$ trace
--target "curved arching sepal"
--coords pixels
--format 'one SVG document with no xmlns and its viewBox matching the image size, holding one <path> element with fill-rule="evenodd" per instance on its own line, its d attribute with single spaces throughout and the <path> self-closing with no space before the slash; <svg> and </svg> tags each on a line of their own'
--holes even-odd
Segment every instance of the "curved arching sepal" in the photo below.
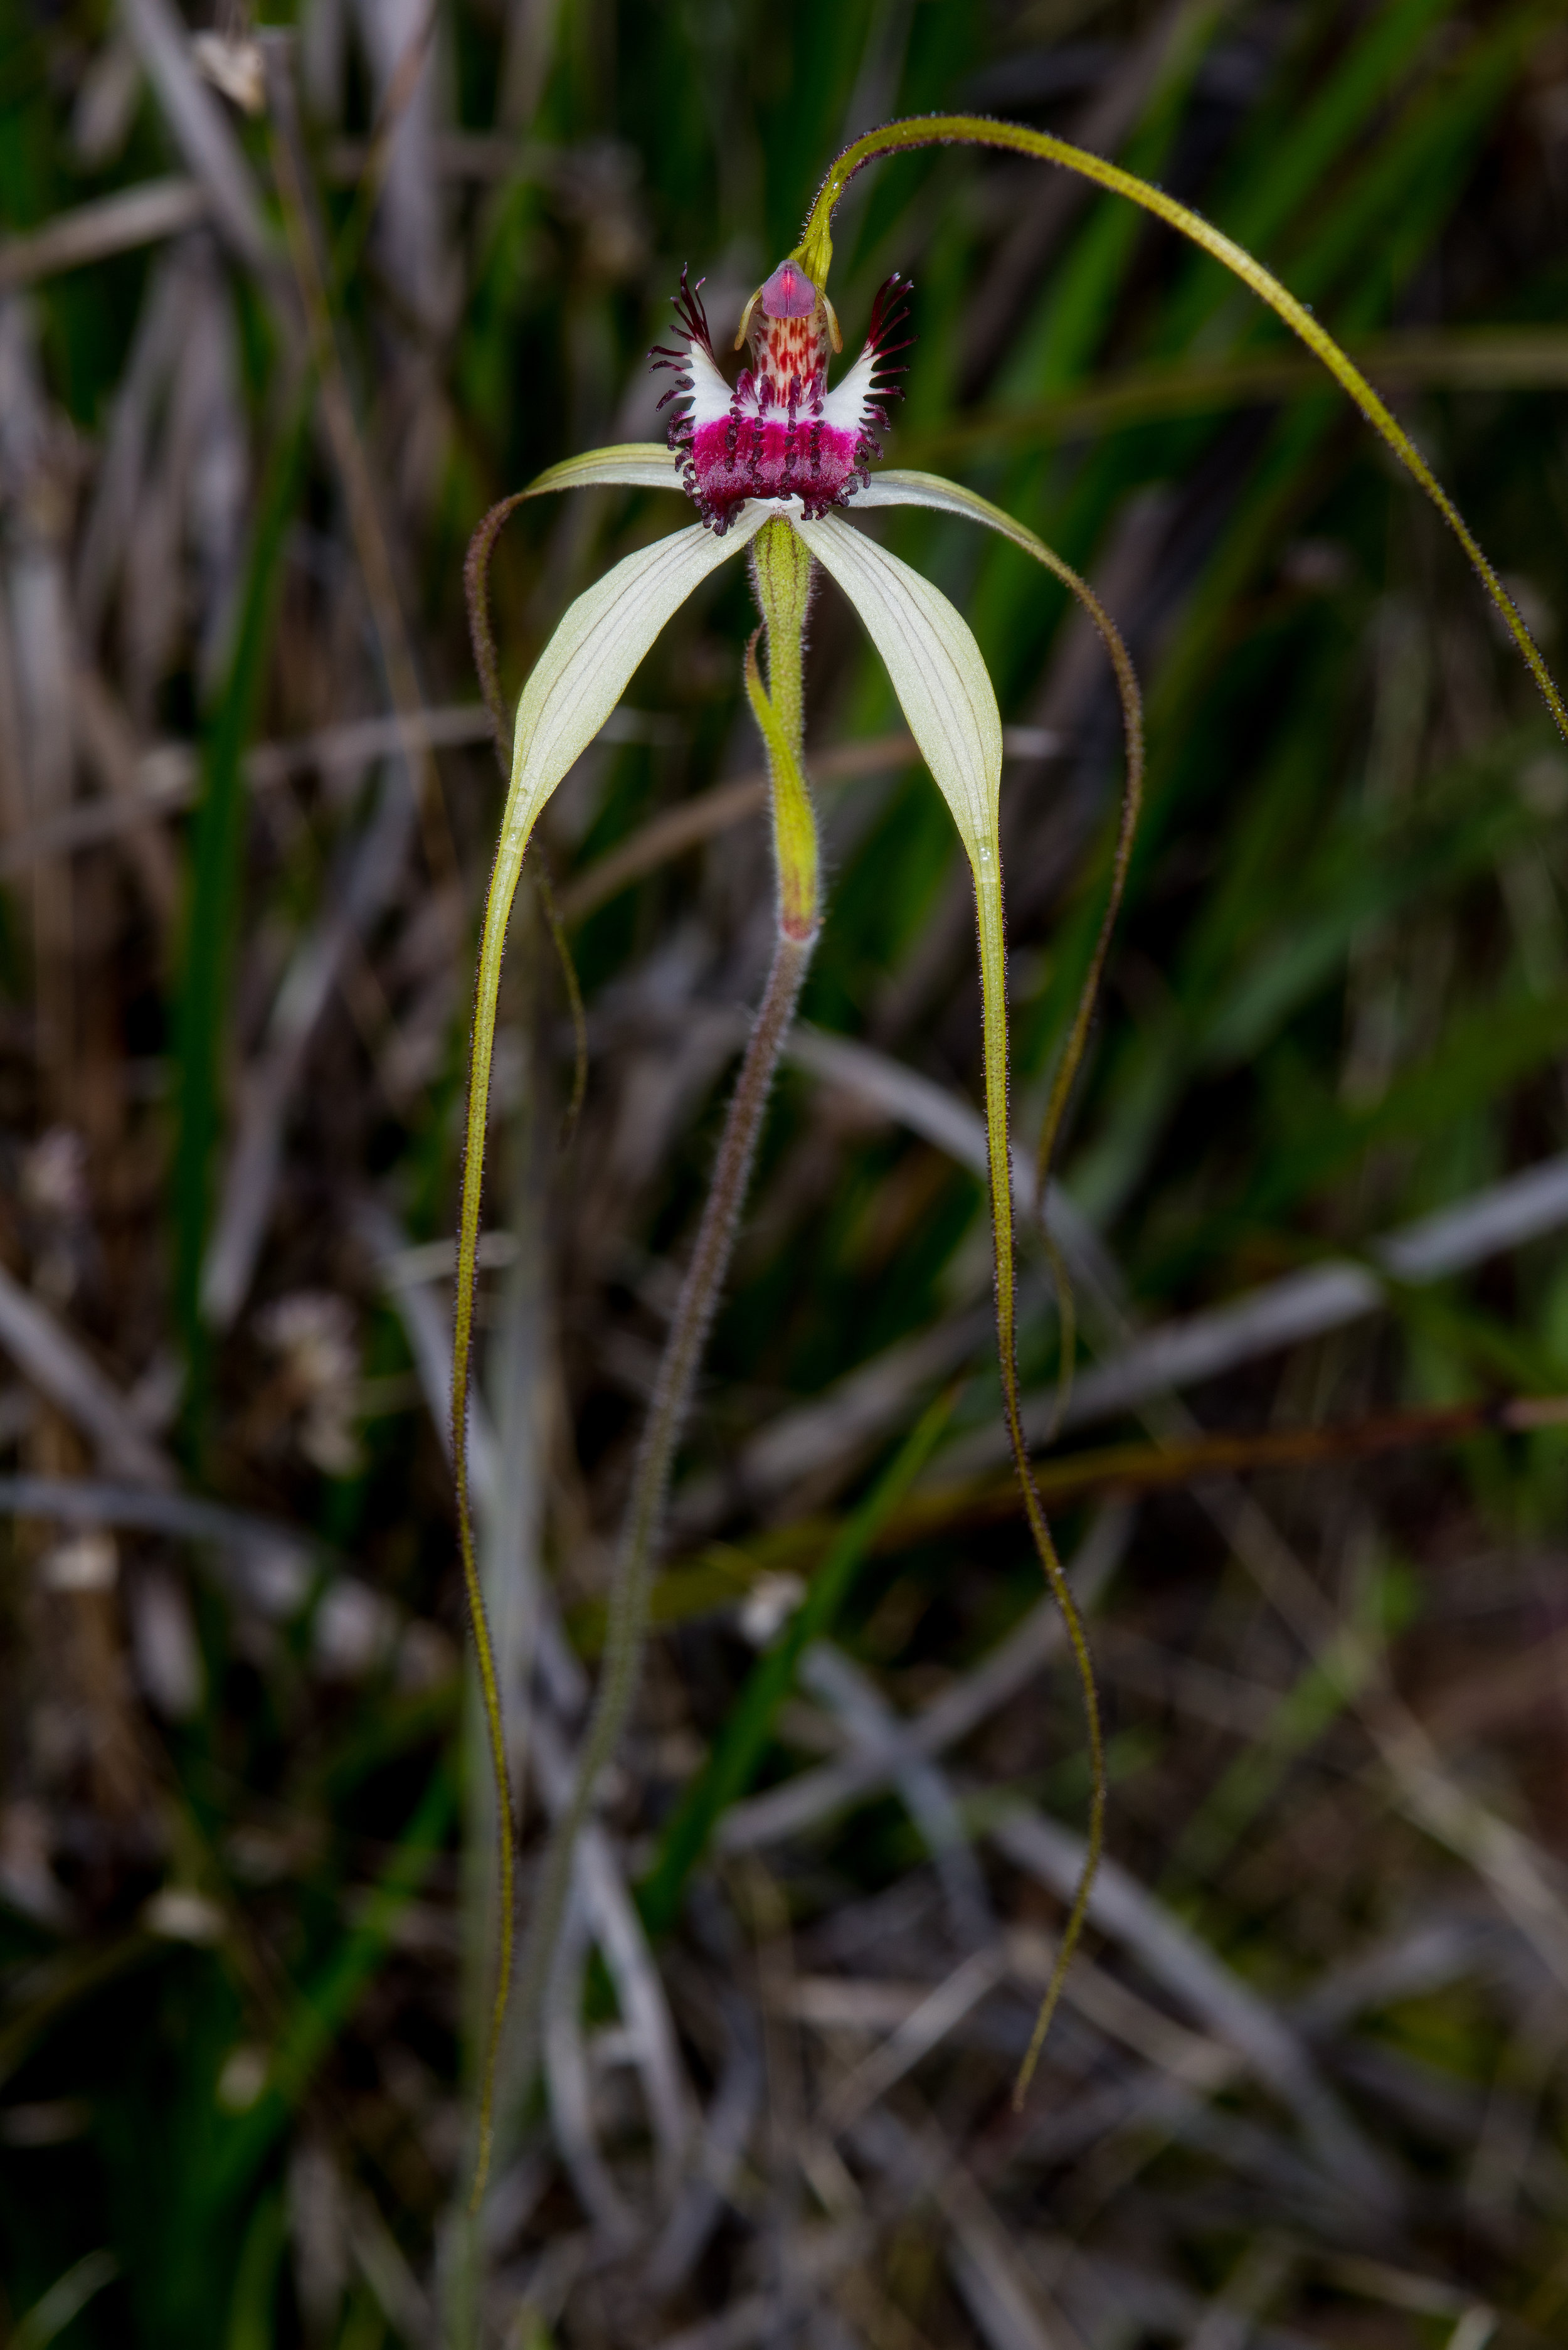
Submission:
<svg viewBox="0 0 1568 2350">
<path fill-rule="evenodd" d="M 915 505 L 980 523 L 1020 546 L 1067 587 L 1100 636 L 1110 662 L 1122 708 L 1126 756 L 1122 809 L 1105 910 L 1075 1011 L 1058 1064 L 1037 1148 L 1035 1186 L 1037 1210 L 1043 1207 L 1053 1151 L 1075 1074 L 1082 1059 L 1100 981 L 1125 887 L 1142 805 L 1145 752 L 1141 694 L 1133 663 L 1116 624 L 1090 586 L 1039 536 L 979 494 L 938 475 L 888 468 L 874 478 L 862 494 L 862 503 L 874 506 Z M 1069 1349 L 1064 1348 L 1064 1375 L 1067 1375 Z"/>
<path fill-rule="evenodd" d="M 825 291 L 831 260 L 833 214 L 852 178 L 877 158 L 937 144 L 970 144 L 1019 152 L 1066 169 L 1131 202 L 1167 224 L 1232 273 L 1318 358 L 1437 509 L 1458 541 L 1527 664 L 1561 733 L 1568 740 L 1568 708 L 1511 594 L 1418 448 L 1349 355 L 1301 300 L 1240 244 L 1167 192 L 1102 156 L 1030 126 L 975 115 L 935 115 L 888 122 L 853 140 L 834 161 L 815 200 L 794 256 L 815 286 Z"/>
<path fill-rule="evenodd" d="M 971 629 L 946 596 L 912 568 L 835 515 L 793 526 L 856 608 L 887 669 L 914 738 L 954 817 L 975 875 L 986 874 L 1000 899 L 999 808 L 1002 745 L 1001 720 L 993 688 Z"/>
</svg>

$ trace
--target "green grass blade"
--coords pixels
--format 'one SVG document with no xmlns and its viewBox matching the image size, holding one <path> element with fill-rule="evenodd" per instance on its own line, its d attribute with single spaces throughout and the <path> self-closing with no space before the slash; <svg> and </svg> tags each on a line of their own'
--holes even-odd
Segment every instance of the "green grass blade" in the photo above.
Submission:
<svg viewBox="0 0 1568 2350">
<path fill-rule="evenodd" d="M 89 2302 L 119 2274 L 119 2263 L 112 2252 L 100 2249 L 79 2259 L 20 2319 L 10 2337 L 12 2350 L 44 2350 L 68 2328 Z"/>
<path fill-rule="evenodd" d="M 455 1794 L 449 1772 L 443 1765 L 435 1771 L 358 1926 L 347 1935 L 313 1981 L 300 1990 L 283 2025 L 265 2093 L 234 2129 L 211 2180 L 212 2200 L 221 2204 L 242 2193 L 281 2132 L 388 1952 L 399 1917 L 418 1891 L 442 1846 L 455 1812 Z"/>
</svg>

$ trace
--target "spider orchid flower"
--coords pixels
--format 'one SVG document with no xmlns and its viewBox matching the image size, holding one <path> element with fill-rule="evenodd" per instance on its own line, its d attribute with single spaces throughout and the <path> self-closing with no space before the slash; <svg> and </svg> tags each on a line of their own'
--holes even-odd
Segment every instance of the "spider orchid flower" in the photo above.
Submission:
<svg viewBox="0 0 1568 2350">
<path fill-rule="evenodd" d="M 1085 583 L 1026 526 L 963 486 L 924 473 L 873 467 L 904 347 L 908 289 L 894 276 L 877 297 L 864 349 L 834 386 L 827 380 L 840 330 L 826 292 L 835 210 L 855 173 L 882 156 L 940 143 L 1001 147 L 1072 171 L 1153 214 L 1231 271 L 1324 364 L 1447 522 L 1500 613 L 1566 738 L 1568 711 L 1506 589 L 1417 449 L 1366 379 L 1311 312 L 1243 248 L 1162 190 L 1051 134 L 983 117 L 950 115 L 886 123 L 846 147 L 824 180 L 798 248 L 756 289 L 739 323 L 749 360 L 732 386 L 716 359 L 698 286 L 676 295 L 676 343 L 651 355 L 674 375 L 668 443 L 607 447 L 554 466 L 485 518 L 470 549 L 469 588 L 476 652 L 500 746 L 504 731 L 483 589 L 490 547 L 504 518 L 522 500 L 579 487 L 618 485 L 684 494 L 698 519 L 625 557 L 572 604 L 524 684 L 512 736 L 510 783 L 481 937 L 459 1241 L 452 1402 L 459 1525 L 496 1785 L 501 1875 L 501 1960 L 482 2096 L 475 2197 L 483 2185 L 512 1956 L 513 1841 L 500 1700 L 472 1537 L 464 1442 L 485 1130 L 502 951 L 527 846 L 547 800 L 606 721 L 668 619 L 718 567 L 747 548 L 768 644 L 765 688 L 752 639 L 746 687 L 768 754 L 778 879 L 778 937 L 774 969 L 738 1082 L 652 1408 L 617 1565 L 600 1683 L 569 1806 L 557 1821 L 529 1927 L 518 2002 L 524 2033 L 536 2036 L 545 1979 L 565 1906 L 576 1836 L 631 1705 L 663 1497 L 731 1244 L 767 1089 L 819 920 L 815 821 L 802 769 L 801 648 L 811 581 L 817 566 L 838 584 L 880 654 L 917 746 L 950 808 L 971 870 L 976 898 L 1000 1366 L 1004 1409 L 1034 1545 L 1064 1614 L 1085 1697 L 1093 1787 L 1085 1866 L 1019 2085 L 1022 2095 L 1084 1918 L 1101 1842 L 1106 1783 L 1094 1681 L 1081 1627 L 1031 1477 L 1018 1409 L 1014 1352 L 1013 1194 L 1007 1119 L 1007 1039 L 999 806 L 1002 734 L 995 695 L 970 626 L 946 596 L 848 519 L 848 508 L 929 507 L 1000 533 L 1054 573 L 1079 600 L 1103 637 L 1122 701 L 1127 751 L 1122 815 L 1105 920 L 1054 1081 L 1036 1163 L 1035 1203 L 1079 1055 L 1130 853 L 1143 772 L 1137 681 L 1116 629 Z"/>
<path fill-rule="evenodd" d="M 683 281 L 676 301 L 679 348 L 655 349 L 655 364 L 675 373 L 668 447 L 627 443 L 572 458 L 540 475 L 523 497 L 601 484 L 667 489 L 688 496 L 701 520 L 627 556 L 574 603 L 534 670 L 518 709 L 501 853 L 513 881 L 541 810 L 572 764 L 600 727 L 664 625 L 701 582 L 774 522 L 783 524 L 845 591 L 881 654 L 914 737 L 950 806 L 987 899 L 1000 886 L 995 820 L 1002 754 L 998 706 L 971 631 L 946 597 L 846 520 L 846 507 L 928 506 L 961 515 L 1006 535 L 1086 597 L 1087 591 L 1032 532 L 971 491 L 929 474 L 890 470 L 870 474 L 904 347 L 908 288 L 895 275 L 877 296 L 865 348 L 836 388 L 828 389 L 829 360 L 840 339 L 831 303 L 794 260 L 785 260 L 750 299 L 740 327 L 751 360 L 732 387 L 718 366 L 700 291 Z M 981 911 L 982 936 L 995 924 Z"/>
<path fill-rule="evenodd" d="M 684 487 L 710 527 L 720 536 L 752 503 L 790 501 L 804 520 L 817 521 L 867 486 L 868 463 L 882 452 L 874 432 L 888 422 L 882 402 L 893 392 L 893 354 L 907 348 L 908 286 L 895 273 L 877 296 L 865 348 L 856 364 L 831 393 L 827 388 L 829 351 L 842 347 L 833 307 L 795 262 L 785 260 L 753 296 L 742 316 L 735 348 L 749 342 L 753 360 L 732 389 L 716 362 L 700 287 L 689 289 L 684 271 L 676 304 L 680 348 L 656 348 L 650 358 L 677 379 L 659 404 L 680 402 L 668 436 Z"/>
<path fill-rule="evenodd" d="M 1083 603 L 1106 642 L 1123 700 L 1128 740 L 1127 786 L 1112 896 L 1120 890 L 1142 769 L 1137 682 L 1118 635 L 1089 588 L 1032 532 L 965 487 L 923 473 L 872 470 L 907 341 L 908 286 L 895 275 L 877 296 L 864 348 L 834 387 L 827 380 L 840 329 L 823 286 L 793 256 L 777 266 L 747 303 L 735 341 L 749 356 L 732 386 L 719 366 L 700 292 L 681 276 L 675 341 L 649 356 L 673 377 L 668 443 L 607 447 L 557 464 L 493 512 L 475 536 L 468 574 L 475 649 L 500 741 L 502 719 L 483 593 L 483 574 L 499 525 L 521 500 L 590 485 L 665 489 L 691 502 L 699 519 L 628 555 L 575 600 L 535 665 L 517 706 L 508 793 L 482 931 L 459 1240 L 453 1388 L 455 1462 L 463 1556 L 500 1805 L 502 1950 L 481 2134 L 481 2175 L 488 2154 L 489 2099 L 511 1963 L 512 1843 L 495 1678 L 471 1532 L 463 1440 L 487 1107 L 502 951 L 524 856 L 543 807 L 606 721 L 667 621 L 713 571 L 748 548 L 767 640 L 768 686 L 749 648 L 745 680 L 772 774 L 779 933 L 774 966 L 740 1079 L 658 1390 L 623 1540 L 596 1714 L 580 1755 L 576 1799 L 556 1831 L 524 1953 L 521 2012 L 534 2019 L 565 1898 L 570 1846 L 628 1709 L 646 1615 L 646 1582 L 674 1451 L 728 1256 L 765 1097 L 819 920 L 815 827 L 802 769 L 801 650 L 812 576 L 820 565 L 857 610 L 886 667 L 914 740 L 950 810 L 973 876 L 978 919 L 1001 1358 L 1010 1431 L 1023 1467 L 1013 1365 L 1013 1211 L 1007 1130 L 1007 1047 L 999 804 L 1003 737 L 995 694 L 970 625 L 940 589 L 846 519 L 847 507 L 927 506 L 997 530 L 1054 573 Z M 1026 1472 L 1030 1523 L 1079 1654 L 1099 1789 L 1097 1711 L 1081 1627 Z M 1088 1022 L 1086 996 L 1059 1070 L 1054 1101 L 1064 1098 Z"/>
<path fill-rule="evenodd" d="M 540 475 L 523 497 L 601 484 L 663 488 L 688 496 L 701 519 L 625 557 L 572 605 L 530 675 L 517 712 L 510 785 L 484 935 L 469 1135 L 470 1166 L 478 1164 L 488 1072 L 484 972 L 493 971 L 527 841 L 549 796 L 604 723 L 666 622 L 706 577 L 767 532 L 789 534 L 797 553 L 830 575 L 858 614 L 885 665 L 916 743 L 952 814 L 974 880 L 986 1020 L 986 1080 L 1005 1357 L 1011 1359 L 1012 1190 L 1008 1180 L 1002 909 L 999 825 L 1002 728 L 995 694 L 971 629 L 947 596 L 847 520 L 846 508 L 929 507 L 971 520 L 1006 536 L 1060 577 L 1085 607 L 1107 645 L 1125 704 L 1131 782 L 1142 767 L 1137 688 L 1116 631 L 1087 587 L 1035 534 L 971 491 L 929 473 L 888 469 L 871 474 L 908 338 L 908 285 L 894 275 L 877 296 L 864 348 L 836 386 L 828 388 L 829 359 L 842 340 L 827 295 L 794 257 L 782 262 L 747 303 L 735 340 L 750 356 L 732 387 L 719 366 L 700 292 L 681 276 L 675 348 L 656 347 L 654 364 L 674 374 L 667 449 L 628 443 L 570 459 Z M 804 937 L 815 927 L 815 876 L 809 903 L 784 915 Z M 753 695 L 766 735 L 767 712 Z"/>
<path fill-rule="evenodd" d="M 1002 741 L 997 700 L 972 630 L 946 595 L 847 519 L 846 510 L 916 505 L 960 516 L 1002 535 L 1057 576 L 1083 604 L 1105 640 L 1125 704 L 1130 785 L 1115 879 L 1119 884 L 1142 765 L 1137 682 L 1116 631 L 1090 589 L 1034 533 L 968 488 L 932 474 L 888 468 L 871 473 L 906 347 L 909 286 L 895 274 L 877 296 L 864 348 L 836 386 L 828 387 L 830 358 L 842 346 L 836 317 L 824 290 L 794 257 L 783 261 L 747 302 L 735 341 L 750 357 L 732 386 L 720 369 L 700 292 L 681 274 L 675 347 L 655 347 L 654 365 L 674 373 L 668 445 L 618 444 L 569 459 L 544 473 L 495 516 L 524 499 L 591 485 L 659 488 L 688 497 L 701 519 L 627 556 L 573 603 L 526 681 L 515 717 L 510 785 L 483 933 L 467 1139 L 470 1187 L 482 1160 L 495 989 L 509 910 L 530 838 L 549 796 L 605 723 L 663 627 L 708 576 L 767 534 L 788 534 L 797 559 L 829 574 L 858 614 L 885 665 L 913 738 L 952 815 L 974 879 L 985 1017 L 985 1072 L 1004 1364 L 1011 1361 L 1012 1197 L 1008 1173 L 1004 957 L 999 813 Z M 458 1282 L 461 1318 L 474 1250 L 466 1188 Z M 781 917 L 804 939 L 816 923 L 814 873 L 804 902 Z M 753 691 L 753 707 L 769 739 L 769 702 Z"/>
</svg>

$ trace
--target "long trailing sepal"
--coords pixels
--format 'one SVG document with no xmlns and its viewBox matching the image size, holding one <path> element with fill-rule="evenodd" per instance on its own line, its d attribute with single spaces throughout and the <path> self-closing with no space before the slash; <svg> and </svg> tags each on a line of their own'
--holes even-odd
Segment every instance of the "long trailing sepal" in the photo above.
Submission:
<svg viewBox="0 0 1568 2350">
<path fill-rule="evenodd" d="M 1299 299 L 1244 248 L 1196 212 L 1118 164 L 1046 132 L 981 116 L 954 114 L 907 119 L 883 125 L 850 143 L 831 166 L 815 202 L 794 258 L 820 290 L 826 283 L 832 252 L 831 226 L 835 210 L 854 175 L 877 158 L 936 144 L 971 144 L 1012 151 L 1065 168 L 1127 199 L 1166 223 L 1227 268 L 1274 312 L 1325 367 L 1438 511 L 1461 546 L 1530 669 L 1559 729 L 1568 740 L 1568 709 L 1519 610 L 1461 515 L 1411 439 L 1344 349 Z"/>
<path fill-rule="evenodd" d="M 1063 1417 L 1070 1389 L 1075 1340 L 1072 1288 L 1045 1221 L 1044 1205 L 1054 1150 L 1087 1040 L 1106 961 L 1124 893 L 1142 806 L 1146 760 L 1141 693 L 1130 655 L 1116 624 L 1088 584 L 1036 534 L 978 494 L 934 474 L 888 468 L 871 481 L 860 502 L 869 506 L 920 506 L 976 521 L 1011 540 L 1065 584 L 1098 632 L 1109 659 L 1122 710 L 1125 752 L 1123 792 L 1106 902 L 1075 1012 L 1056 1067 L 1036 1149 L 1034 1193 L 1036 1220 L 1055 1278 L 1061 1318 L 1061 1372 L 1056 1419 Z"/>
<path fill-rule="evenodd" d="M 599 486 L 639 487 L 680 491 L 682 487 L 679 467 L 669 451 L 654 442 L 629 442 L 576 454 L 545 470 L 511 501 L 504 502 L 509 511 L 512 505 L 538 495 Z"/>
<path fill-rule="evenodd" d="M 1103 1741 L 1098 1698 L 1086 1637 L 1031 1472 L 1020 1408 L 1016 1355 L 1016 1277 L 1009 1129 L 1005 947 L 1000 843 L 1001 721 L 993 688 L 971 630 L 946 597 L 919 574 L 836 515 L 795 525 L 805 542 L 854 604 L 887 668 L 914 739 L 950 810 L 970 862 L 975 894 L 981 988 L 990 1201 L 993 1228 L 999 1364 L 1007 1428 L 1031 1533 L 1045 1577 L 1064 1617 L 1081 1686 L 1090 1760 L 1091 1798 L 1085 1864 L 1015 2095 L 1022 2099 L 1080 1933 L 1103 1846 L 1106 1793 Z"/>
<path fill-rule="evenodd" d="M 519 702 L 509 790 L 484 909 L 471 1048 L 455 1295 L 452 1391 L 453 1463 L 462 1565 L 472 1623 L 497 1798 L 501 1898 L 497 1982 L 482 2079 L 473 2199 L 483 2193 L 493 2138 L 495 2080 L 510 1988 L 514 1935 L 513 1833 L 500 1693 L 477 1565 L 466 1447 L 485 1140 L 500 979 L 508 925 L 528 843 L 540 813 L 571 766 L 603 725 L 666 622 L 706 576 L 746 543 L 764 516 L 746 517 L 735 536 L 722 544 L 697 525 L 629 555 L 573 603 L 534 668 Z M 587 460 L 556 468 L 534 488 L 580 486 Z M 625 480 L 620 452 L 597 452 L 598 479 Z M 618 467 L 613 475 L 601 468 L 607 458 Z"/>
<path fill-rule="evenodd" d="M 464 561 L 464 584 L 471 639 L 481 691 L 504 772 L 509 767 L 511 734 L 500 681 L 499 665 L 489 611 L 488 574 L 494 547 L 504 525 L 520 506 L 536 497 L 575 489 L 610 486 L 681 490 L 680 473 L 669 452 L 651 443 L 623 443 L 580 453 L 545 470 L 524 488 L 493 504 L 473 531 Z"/>
</svg>

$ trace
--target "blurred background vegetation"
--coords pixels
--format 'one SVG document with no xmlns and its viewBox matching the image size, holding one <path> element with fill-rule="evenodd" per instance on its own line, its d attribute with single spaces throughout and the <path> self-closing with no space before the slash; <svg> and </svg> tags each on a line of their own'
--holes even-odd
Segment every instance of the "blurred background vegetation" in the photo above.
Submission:
<svg viewBox="0 0 1568 2350">
<path fill-rule="evenodd" d="M 937 150 L 879 168 L 841 214 L 835 298 L 852 350 L 890 269 L 912 276 L 918 338 L 890 449 L 1000 501 L 1091 575 L 1127 632 L 1146 684 L 1150 803 L 1053 1206 L 1077 1304 L 1076 1386 L 1056 1429 L 1061 1339 L 1044 1250 L 1025 1274 L 1031 1430 L 1091 1623 L 1113 1770 L 1111 1853 L 1042 2074 L 1022 2114 L 1008 2100 L 1069 1892 L 1085 1813 L 1082 1717 L 1024 1533 L 1012 1511 L 990 1338 L 971 911 L 950 827 L 852 617 L 830 588 L 816 603 L 808 678 L 831 915 L 774 1115 L 679 1486 L 636 1730 L 580 1862 L 544 2080 L 511 2102 L 476 2254 L 460 2221 L 494 1918 L 444 1440 L 451 1249 L 475 915 L 500 787 L 466 650 L 462 555 L 480 515 L 556 457 L 608 440 L 657 437 L 646 354 L 683 266 L 702 276 L 717 339 L 796 234 L 832 152 L 893 113 L 964 105 L 1064 131 L 1195 203 L 1314 305 L 1395 402 L 1557 660 L 1568 522 L 1568 37 L 1561 5 L 1513 0 L 5 0 L 0 7 L 0 2321 L 26 2350 L 64 2345 L 680 2344 L 1217 2349 L 1561 2339 L 1568 2326 L 1568 1457 L 1540 1408 L 1568 1384 L 1568 760 L 1438 520 L 1275 323 L 1129 208 L 1029 163 Z M 591 1683 L 609 1543 L 772 913 L 755 744 L 739 687 L 750 601 L 726 571 L 667 634 L 545 827 L 587 1004 L 587 1100 L 569 1139 L 573 1025 L 532 901 L 521 905 L 506 977 L 473 1462 L 521 1794 L 524 1898 Z M 1019 1132 L 1027 1149 L 1101 907 L 1119 778 L 1116 707 L 1095 644 L 1033 567 L 925 515 L 871 525 L 970 615 L 999 684 Z M 680 511 L 652 494 L 595 494 L 520 515 L 502 539 L 493 598 L 511 691 L 569 598 Z M 877 1485 L 939 1396 L 940 1436 L 913 1486 Z M 671 1822 L 706 1825 L 684 1877 Z"/>
</svg>

